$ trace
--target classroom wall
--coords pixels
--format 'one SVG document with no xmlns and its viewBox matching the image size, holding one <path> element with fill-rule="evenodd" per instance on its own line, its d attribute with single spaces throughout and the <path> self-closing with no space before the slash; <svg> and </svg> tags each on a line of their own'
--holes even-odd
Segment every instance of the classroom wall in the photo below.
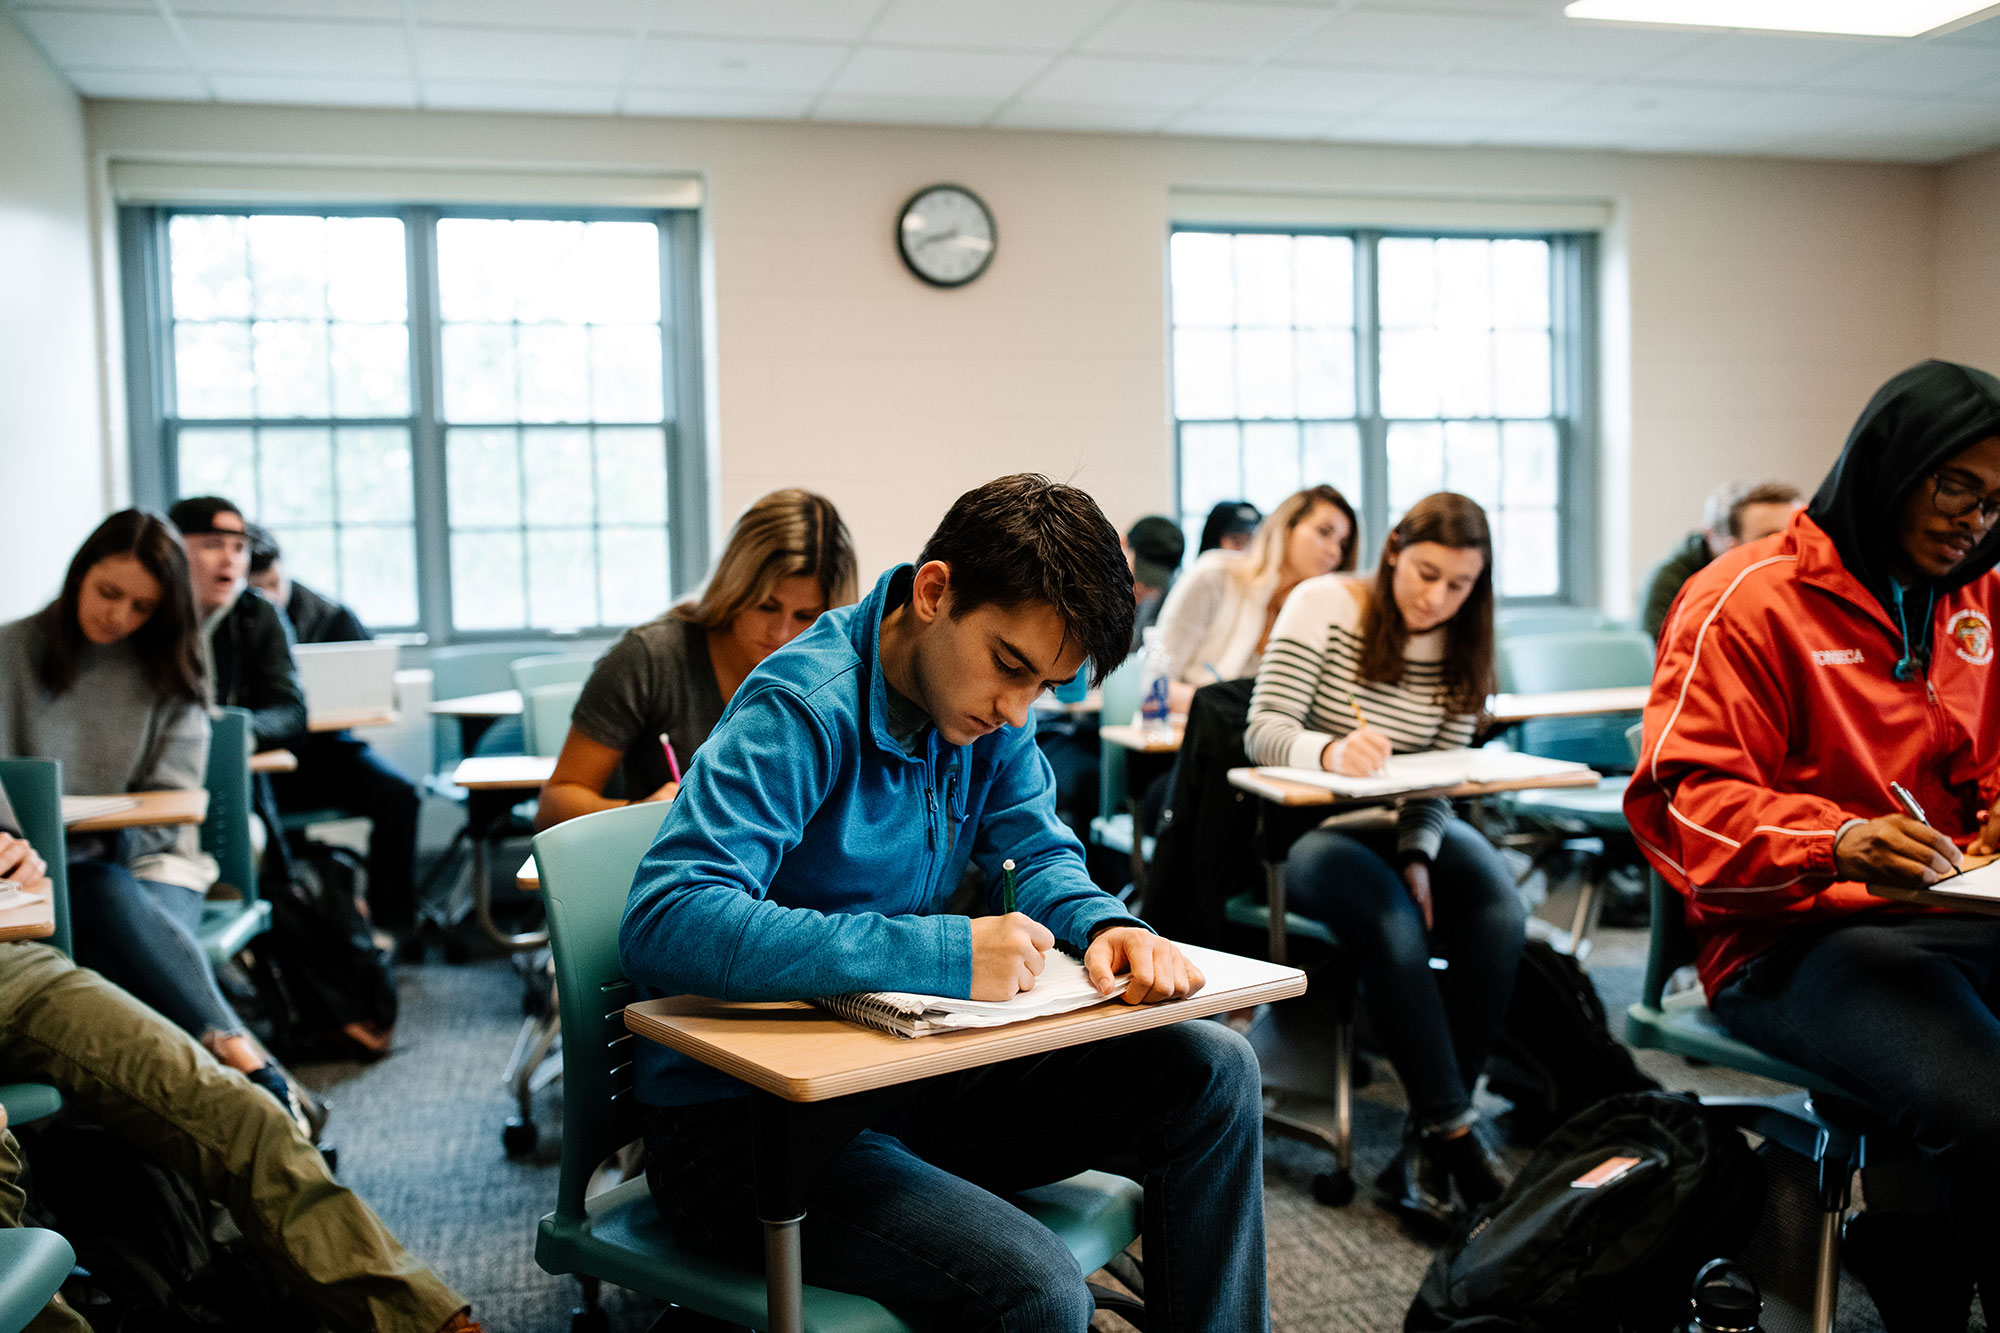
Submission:
<svg viewBox="0 0 2000 1333">
<path fill-rule="evenodd" d="M 912 555 L 947 502 L 966 486 L 1003 471 L 1037 468 L 1091 488 L 1117 523 L 1168 505 L 1172 493 L 1163 254 L 1173 189 L 1609 201 L 1614 219 L 1604 247 L 1602 587 L 1606 604 L 1621 609 L 1648 565 L 1691 526 L 1710 487 L 1745 472 L 1816 482 L 1875 383 L 1932 350 L 1934 168 L 1523 150 L 1453 150 L 906 128 L 91 102 L 86 116 L 94 161 L 125 157 L 536 166 L 576 171 L 669 170 L 699 173 L 708 193 L 720 510 L 726 518 L 769 488 L 798 483 L 826 490 L 849 518 L 867 571 Z M 1000 251 L 988 275 L 959 292 L 931 291 L 904 272 L 890 243 L 893 217 L 910 192 L 939 179 L 972 185 L 997 213 Z"/>
<path fill-rule="evenodd" d="M 1941 171 L 1935 268 L 1938 355 L 2000 373 L 2000 151 L 1954 163 Z"/>
<path fill-rule="evenodd" d="M 57 590 L 71 553 L 108 507 L 88 201 L 88 172 L 81 101 L 47 65 L 12 17 L 0 11 L 0 253 L 7 267 L 0 281 L 0 477 L 6 497 L 0 509 L 0 622 L 35 610 Z"/>
</svg>

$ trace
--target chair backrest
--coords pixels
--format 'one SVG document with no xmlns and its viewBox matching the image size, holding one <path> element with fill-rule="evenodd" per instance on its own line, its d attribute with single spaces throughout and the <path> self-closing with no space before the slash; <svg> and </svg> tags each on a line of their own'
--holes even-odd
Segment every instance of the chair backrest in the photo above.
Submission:
<svg viewBox="0 0 2000 1333">
<path fill-rule="evenodd" d="M 55 934 L 47 941 L 66 955 L 72 953 L 67 878 L 66 836 L 61 813 L 61 765 L 57 760 L 30 758 L 0 759 L 0 789 L 4 789 L 21 827 L 21 835 L 47 863 L 52 886 Z"/>
<path fill-rule="evenodd" d="M 1684 903 L 1680 895 L 1649 865 L 1647 869 L 1650 917 L 1648 958 L 1642 990 L 1642 1002 L 1653 1009 L 1658 1009 L 1666 985 L 1674 971 L 1694 958 L 1693 940 L 1685 924 Z M 1643 725 L 1635 723 L 1625 730 L 1625 739 L 1635 766 L 1641 757 Z"/>
<path fill-rule="evenodd" d="M 1129 724 L 1138 715 L 1143 655 L 1134 653 L 1107 675 L 1101 686 L 1100 726 Z M 1100 741 L 1099 803 L 1098 816 L 1111 817 L 1124 811 L 1128 795 L 1126 775 L 1127 751 L 1123 746 Z"/>
<path fill-rule="evenodd" d="M 1574 630 L 1497 639 L 1496 671 L 1502 691 L 1534 693 L 1650 684 L 1655 652 L 1651 637 L 1633 629 Z M 1615 714 L 1598 717 L 1558 718 L 1521 724 L 1512 733 L 1513 747 L 1528 753 L 1589 764 L 1601 771 L 1614 772 L 1630 769 L 1629 750 L 1622 735 L 1631 715 Z"/>
<path fill-rule="evenodd" d="M 553 756 L 560 753 L 568 732 L 571 714 L 583 687 L 582 682 L 570 682 L 537 686 L 523 691 L 523 708 L 522 719 L 527 752 L 534 755 Z"/>
<path fill-rule="evenodd" d="M 252 738 L 250 713 L 240 708 L 222 708 L 212 717 L 206 780 L 210 803 L 200 829 L 200 846 L 218 861 L 219 882 L 235 889 L 246 904 L 258 899 L 255 851 L 251 839 L 251 822 L 254 816 L 249 766 Z"/>
<path fill-rule="evenodd" d="M 1495 614 L 1496 635 L 1501 638 L 1577 630 L 1610 628 L 1613 622 L 1598 608 L 1588 607 L 1540 606 L 1498 610 Z"/>
<path fill-rule="evenodd" d="M 495 692 L 513 688 L 511 667 L 514 662 L 532 654 L 533 649 L 518 645 L 458 645 L 434 649 L 428 653 L 426 661 L 433 674 L 432 699 L 441 700 Z"/>
<path fill-rule="evenodd" d="M 586 681 L 597 659 L 595 655 L 569 654 L 555 654 L 516 659 L 510 669 L 515 688 L 524 693 L 538 686 Z"/>
<path fill-rule="evenodd" d="M 633 985 L 623 974 L 619 956 L 618 933 L 637 866 L 657 837 L 665 808 L 656 804 L 634 804 L 579 817 L 539 833 L 533 840 L 549 928 L 563 1036 L 563 1139 L 557 1215 L 567 1220 L 582 1219 L 589 1178 L 606 1156 L 641 1135 L 641 1114 L 632 1085 L 634 1038 L 625 1027 L 621 1011 L 635 997 Z"/>
</svg>

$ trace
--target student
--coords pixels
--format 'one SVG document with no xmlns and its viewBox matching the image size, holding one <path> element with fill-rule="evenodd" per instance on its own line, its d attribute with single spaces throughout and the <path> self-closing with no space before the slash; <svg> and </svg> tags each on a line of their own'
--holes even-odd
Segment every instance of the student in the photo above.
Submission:
<svg viewBox="0 0 2000 1333">
<path fill-rule="evenodd" d="M 367 1205 L 333 1179 L 320 1155 L 289 1117 L 150 1008 L 45 944 L 0 943 L 0 1080 L 46 1082 L 61 1091 L 66 1108 L 128 1143 L 227 1206 L 249 1246 L 314 1316 L 339 1330 L 428 1333 L 479 1333 L 465 1300 L 406 1252 Z M 52 890 L 45 862 L 13 830 L 12 810 L 0 789 L 0 883 L 44 896 Z M 0 1134 L 0 1228 L 22 1226 L 25 1174 L 19 1144 L 10 1133 Z M 30 1326 L 39 1333 L 89 1333 L 89 1323 L 58 1298 Z"/>
<path fill-rule="evenodd" d="M 1901 1309 L 1871 1281 L 1889 1328 L 1964 1329 L 1975 1275 L 1989 1326 L 2000 1319 L 2000 1120 L 2000 919 L 1919 909 L 1871 896 L 1866 883 L 1923 887 L 1952 872 L 1965 852 L 2000 849 L 2000 691 L 1993 626 L 2000 611 L 2000 378 L 1967 367 L 1931 360 L 1893 377 L 1873 396 L 1809 507 L 1774 540 L 1727 553 L 1688 583 L 1667 626 L 1644 726 L 1643 756 L 1624 808 L 1642 851 L 1683 897 L 1701 979 L 1713 1012 L 1734 1036 L 1833 1080 L 1911 1136 L 1936 1169 L 1946 1216 L 1862 1229 L 1853 1256 L 1862 1275 L 1917 1274 L 1916 1314 Z M 1929 825 L 1902 812 L 1890 783 L 1912 792 Z"/>
<path fill-rule="evenodd" d="M 1078 843 L 1052 815 L 1048 770 L 1033 745 L 1032 700 L 1089 665 L 1097 678 L 1126 654 L 1134 602 L 1116 531 L 1082 491 L 1027 475 L 999 478 L 958 498 L 913 565 L 891 568 L 859 605 L 833 612 L 753 673 L 691 769 L 634 881 L 620 940 L 624 968 L 645 991 L 770 1001 L 886 987 L 999 1000 L 1030 986 L 1055 942 L 1082 950 L 1092 978 L 1130 971 L 1129 1003 L 1160 1001 L 1199 989 L 1199 970 L 1087 880 Z M 1259 1072 L 1245 1041 L 1220 1023 L 1186 1022 L 1111 1041 L 928 1080 L 836 1154 L 806 1195 L 805 1280 L 870 1296 L 921 1327 L 1083 1333 L 1093 1309 L 1081 1272 L 1060 1240 L 997 1195 L 1116 1161 L 1145 1183 L 1147 1307 L 1155 1328 L 1266 1329 Z M 663 1218 L 680 1242 L 702 1253 L 754 1266 L 761 1244 L 753 1201 L 750 1121 L 743 1084 L 653 1043 L 638 1044 L 635 1088 L 648 1107 L 648 1179 Z M 1021 912 L 968 918 L 941 914 L 970 858 L 997 886 L 1003 856 L 1018 864 Z"/>
<path fill-rule="evenodd" d="M 1641 625 L 1657 640 L 1674 598 L 1688 579 L 1724 552 L 1782 531 L 1804 503 L 1798 489 L 1786 483 L 1768 482 L 1754 485 L 1740 481 L 1728 483 L 1711 493 L 1705 504 L 1703 529 L 1688 535 L 1681 545 L 1649 573 L 1642 602 Z"/>
<path fill-rule="evenodd" d="M 284 742 L 298 759 L 297 771 L 271 776 L 270 790 L 280 813 L 334 808 L 370 820 L 366 896 L 371 924 L 389 931 L 403 931 L 415 924 L 414 872 L 420 799 L 416 786 L 367 742 L 344 729 L 333 732 L 304 732 Z M 247 523 L 249 585 L 286 613 L 299 643 L 366 641 L 373 637 L 351 609 L 289 578 L 280 546 L 266 530 Z"/>
<path fill-rule="evenodd" d="M 1452 1187 L 1468 1208 L 1489 1202 L 1501 1189 L 1493 1156 L 1478 1134 L 1471 1093 L 1498 1036 L 1524 942 L 1524 909 L 1500 855 L 1479 833 L 1453 815 L 1449 800 L 1403 801 L 1391 829 L 1320 828 L 1296 841 L 1284 866 L 1288 910 L 1327 923 L 1355 959 L 1378 1035 L 1410 1102 L 1402 1152 L 1379 1182 L 1395 1207 L 1413 1220 L 1437 1226 L 1452 1219 Z M 1305 581 L 1284 604 L 1256 677 L 1244 745 L 1252 761 L 1365 776 L 1392 754 L 1466 746 L 1492 686 L 1494 649 L 1491 544 L 1485 512 L 1470 498 L 1448 492 L 1430 495 L 1411 507 L 1388 536 L 1374 578 L 1332 575 Z M 1433 955 L 1449 960 L 1443 973 L 1428 967 Z"/>
<path fill-rule="evenodd" d="M 292 631 L 282 612 L 260 594 L 247 589 L 248 537 L 244 516 L 230 501 L 214 496 L 185 498 L 171 507 L 168 515 L 183 537 L 194 590 L 211 703 L 248 709 L 257 749 L 280 748 L 307 731 L 306 705 L 290 653 Z"/>
<path fill-rule="evenodd" d="M 1213 505 L 1204 523 L 1197 554 L 1202 555 L 1214 550 L 1242 551 L 1249 547 L 1264 517 L 1256 506 L 1246 501 L 1225 501 Z"/>
<path fill-rule="evenodd" d="M 175 531 L 158 516 L 134 509 L 111 515 L 79 547 L 57 599 L 35 616 L 0 626 L 0 755 L 59 759 L 66 793 L 104 795 L 134 791 L 200 788 L 205 783 L 209 728 L 203 702 L 197 628 L 186 560 Z M 299 1101 L 284 1073 L 257 1048 L 222 995 L 196 933 L 216 870 L 192 826 L 155 826 L 68 839 L 69 875 L 77 958 L 148 1003 L 302 1117 Z"/>
<path fill-rule="evenodd" d="M 1322 484 L 1293 493 L 1263 521 L 1247 551 L 1221 549 L 1201 556 L 1173 589 L 1161 611 L 1159 625 L 1175 676 L 1169 686 L 1170 708 L 1186 713 L 1196 689 L 1213 681 L 1254 676 L 1282 606 L 1294 588 L 1310 577 L 1355 569 L 1358 526 L 1352 507 L 1338 489 Z"/>
<path fill-rule="evenodd" d="M 1157 514 L 1140 518 L 1127 532 L 1122 544 L 1133 577 L 1136 614 L 1132 647 L 1135 651 L 1142 644 L 1144 630 L 1155 623 L 1164 599 L 1175 580 L 1185 549 L 1185 535 L 1172 519 Z"/>
<path fill-rule="evenodd" d="M 619 787 L 634 800 L 670 800 L 678 784 L 664 745 L 672 743 L 676 763 L 684 769 L 706 740 L 745 677 L 766 658 L 805 631 L 824 611 L 856 600 L 856 563 L 849 532 L 830 500 L 809 491 L 788 488 L 764 496 L 740 516 L 703 592 L 629 632 L 596 664 L 572 712 L 570 730 L 537 809 L 540 829 L 586 813 L 628 803 L 606 793 Z"/>
</svg>

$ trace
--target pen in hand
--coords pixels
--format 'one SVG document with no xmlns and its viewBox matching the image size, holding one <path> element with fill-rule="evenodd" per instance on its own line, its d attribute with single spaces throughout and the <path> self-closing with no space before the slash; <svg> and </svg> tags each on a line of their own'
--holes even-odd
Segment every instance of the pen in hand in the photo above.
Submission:
<svg viewBox="0 0 2000 1333">
<path fill-rule="evenodd" d="M 1011 914 L 1017 911 L 1017 885 L 1015 873 L 1015 863 L 1011 858 L 1003 861 L 1002 872 L 1002 914 Z"/>
<path fill-rule="evenodd" d="M 1925 813 L 1910 791 L 1897 782 L 1891 781 L 1888 785 L 1892 796 L 1908 816 L 1928 828 L 1933 828 Z M 1963 873 L 1962 868 L 1954 867 L 1948 878 Z"/>
</svg>

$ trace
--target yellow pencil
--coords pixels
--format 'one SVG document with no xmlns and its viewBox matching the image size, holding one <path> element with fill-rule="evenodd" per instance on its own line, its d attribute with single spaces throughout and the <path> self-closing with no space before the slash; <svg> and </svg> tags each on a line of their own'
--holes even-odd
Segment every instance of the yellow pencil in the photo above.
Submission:
<svg viewBox="0 0 2000 1333">
<path fill-rule="evenodd" d="M 1347 694 L 1357 722 L 1358 728 L 1366 728 L 1368 724 L 1364 716 L 1354 693 L 1350 690 Z"/>
</svg>

